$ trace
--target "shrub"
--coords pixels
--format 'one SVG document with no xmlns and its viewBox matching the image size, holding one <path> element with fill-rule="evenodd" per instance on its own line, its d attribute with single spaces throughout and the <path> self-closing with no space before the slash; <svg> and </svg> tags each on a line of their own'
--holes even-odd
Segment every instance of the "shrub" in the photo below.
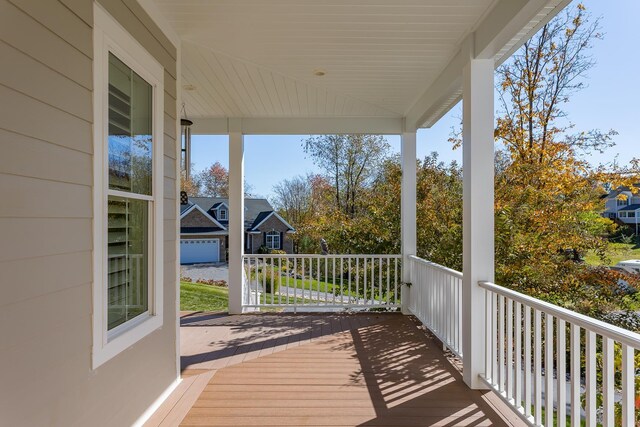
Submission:
<svg viewBox="0 0 640 427">
<path fill-rule="evenodd" d="M 276 291 L 278 286 L 278 276 L 276 272 L 272 272 L 270 268 L 265 268 L 258 272 L 258 283 L 264 285 L 264 293 L 271 293 Z"/>
<path fill-rule="evenodd" d="M 601 319 L 606 322 L 632 331 L 640 331 L 640 314 L 636 312 L 630 311 L 618 311 L 608 313 L 602 316 Z"/>
<path fill-rule="evenodd" d="M 227 287 L 227 282 L 224 280 L 216 280 L 202 279 L 198 279 L 195 283 L 213 286 L 223 287 Z"/>
</svg>

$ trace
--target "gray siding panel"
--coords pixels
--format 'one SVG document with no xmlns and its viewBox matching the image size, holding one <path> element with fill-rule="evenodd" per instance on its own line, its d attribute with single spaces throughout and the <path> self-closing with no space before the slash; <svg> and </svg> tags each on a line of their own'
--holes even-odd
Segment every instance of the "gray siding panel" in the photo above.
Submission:
<svg viewBox="0 0 640 427">
<path fill-rule="evenodd" d="M 9 218 L 92 218 L 92 188 L 87 186 L 13 175 L 7 175 L 0 173 L 0 192 L 3 196 L 3 200 L 11 200 L 11 203 L 0 203 L 0 217 Z"/>
<path fill-rule="evenodd" d="M 0 307 L 6 306 L 84 284 L 92 282 L 92 251 L 85 251 L 57 255 L 4 262 L 0 264 L 0 283 L 5 284 L 0 302 Z"/>
<path fill-rule="evenodd" d="M 175 160 L 177 155 L 177 151 L 176 142 L 174 138 L 166 134 L 164 134 L 164 155 L 174 160 Z"/>
<path fill-rule="evenodd" d="M 12 4 L 5 0 L 0 0 L 0 15 L 2 19 L 0 27 L 0 39 L 11 45 L 32 57 L 87 88 L 91 90 L 93 81 L 92 72 L 92 59 L 87 56 Z M 46 2 L 32 2 L 39 5 Z"/>
<path fill-rule="evenodd" d="M 15 425 L 111 426 L 130 425 L 176 379 L 176 246 L 175 138 L 176 96 L 176 50 L 134 0 L 103 0 L 104 7 L 165 67 L 164 140 L 165 193 L 162 201 L 166 216 L 157 224 L 164 229 L 164 326 L 94 371 L 91 367 L 92 323 L 93 161 L 92 46 L 93 2 L 89 0 L 0 0 L 0 55 L 3 59 L 0 77 L 0 199 L 12 201 L 0 205 L 0 335 L 6 338 L 0 345 L 0 379 L 11 386 L 11 395 L 0 398 L 0 424 Z"/>
<path fill-rule="evenodd" d="M 92 250 L 92 228 L 90 219 L 56 218 L 0 218 L 0 229 L 2 233 L 0 248 L 0 262 L 32 258 L 37 257 Z"/>
<path fill-rule="evenodd" d="M 12 67 L 0 67 L 0 84 L 7 86 L 49 105 L 90 122 L 93 120 L 92 113 L 91 91 L 59 73 L 52 72 L 51 68 L 24 54 L 8 44 L 0 42 L 0 56 L 4 63 L 11 63 Z"/>
<path fill-rule="evenodd" d="M 77 19 L 77 16 L 63 4 L 58 1 L 47 1 L 35 2 L 31 0 L 8 0 L 14 5 L 36 20 L 53 33 L 80 51 L 85 55 L 91 58 L 93 54 L 92 37 L 92 28 L 87 23 Z"/>
<path fill-rule="evenodd" d="M 92 139 L 92 127 L 91 123 L 69 114 L 28 96 L 4 86 L 0 86 L 0 128 L 27 136 L 88 153 L 92 153 L 93 148 Z"/>
<path fill-rule="evenodd" d="M 166 91 L 164 93 L 164 104 L 165 113 L 169 116 L 174 120 L 176 119 L 176 112 L 175 108 L 176 104 L 176 101 L 175 97 L 172 97 L 171 94 Z M 165 74 L 165 78 L 166 80 L 166 76 Z"/>
<path fill-rule="evenodd" d="M 83 21 L 90 26 L 93 27 L 93 3 L 89 1 L 83 0 L 59 0 L 63 4 Z"/>
<path fill-rule="evenodd" d="M 0 151 L 2 155 L 0 159 L 0 171 L 10 174 L 78 184 L 92 185 L 92 155 L 74 150 L 22 135 L 0 129 Z"/>
<path fill-rule="evenodd" d="M 173 99 L 177 99 L 176 84 L 175 76 L 169 73 L 168 73 L 166 69 L 164 74 L 165 86 L 165 92 L 169 94 Z"/>
<path fill-rule="evenodd" d="M 42 340 L 51 330 L 79 319 L 89 317 L 91 313 L 91 307 L 86 304 L 69 304 L 68 301 L 86 301 L 91 299 L 91 284 L 87 283 L 82 285 L 52 293 L 5 307 L 0 312 L 0 335 L 4 338 L 0 342 L 0 351 L 19 345 L 24 345 L 33 340 Z M 15 328 L 15 319 L 20 319 L 20 328 Z M 23 316 L 29 312 L 38 313 L 38 316 Z M 42 328 L 42 319 L 46 319 L 47 327 Z M 62 311 L 60 307 L 66 307 Z"/>
<path fill-rule="evenodd" d="M 175 180 L 177 176 L 176 165 L 176 160 L 173 158 L 176 156 L 169 156 L 165 155 L 164 158 L 164 168 L 165 176 L 174 180 Z"/>
</svg>

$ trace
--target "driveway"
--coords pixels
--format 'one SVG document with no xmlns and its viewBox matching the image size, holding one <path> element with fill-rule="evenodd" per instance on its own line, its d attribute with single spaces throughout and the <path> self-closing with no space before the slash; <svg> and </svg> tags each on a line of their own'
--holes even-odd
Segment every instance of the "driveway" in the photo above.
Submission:
<svg viewBox="0 0 640 427">
<path fill-rule="evenodd" d="M 223 280 L 228 283 L 228 264 L 203 264 L 181 265 L 181 277 L 188 277 L 195 281 L 199 279 L 210 280 Z"/>
</svg>

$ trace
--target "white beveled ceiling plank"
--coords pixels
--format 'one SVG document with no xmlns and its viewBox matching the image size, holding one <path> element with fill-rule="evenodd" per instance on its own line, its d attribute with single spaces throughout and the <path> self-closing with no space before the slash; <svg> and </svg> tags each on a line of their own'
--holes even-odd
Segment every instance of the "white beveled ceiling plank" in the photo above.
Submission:
<svg viewBox="0 0 640 427">
<path fill-rule="evenodd" d="M 569 0 L 500 0 L 472 34 L 461 44 L 460 49 L 429 87 L 424 91 L 405 115 L 407 128 L 430 127 L 461 99 L 461 79 L 463 66 L 471 57 L 484 58 L 494 58 L 498 66 L 542 26 L 551 19 L 571 1 Z"/>
<path fill-rule="evenodd" d="M 199 73 L 192 69 L 188 74 L 195 80 L 184 83 L 192 84 L 198 92 L 201 85 L 210 85 L 206 93 L 223 98 L 210 104 L 210 115 L 242 115 L 259 117 L 322 116 L 370 116 L 393 117 L 401 116 L 411 107 L 417 96 L 438 74 L 455 54 L 461 41 L 476 27 L 496 0 L 161 0 L 155 0 L 158 7 L 183 40 L 183 63 L 185 68 L 200 67 Z M 317 68 L 327 72 L 322 78 L 313 75 Z M 205 64 L 218 61 L 222 64 L 216 67 Z M 185 92 L 185 102 L 189 101 L 190 94 Z M 220 86 L 232 85 L 228 90 Z M 192 61 L 192 55 L 201 57 Z"/>
<path fill-rule="evenodd" d="M 211 51 L 206 48 L 184 41 L 182 46 L 183 62 L 183 87 L 189 89 L 192 85 L 196 90 L 184 90 L 183 97 L 187 110 L 192 110 L 193 117 L 278 117 L 307 116 L 377 116 L 381 117 L 400 116 L 400 114 L 381 109 L 374 105 L 333 93 L 329 93 L 327 89 L 292 79 L 264 68 Z M 205 108 L 189 108 L 192 101 Z"/>
</svg>

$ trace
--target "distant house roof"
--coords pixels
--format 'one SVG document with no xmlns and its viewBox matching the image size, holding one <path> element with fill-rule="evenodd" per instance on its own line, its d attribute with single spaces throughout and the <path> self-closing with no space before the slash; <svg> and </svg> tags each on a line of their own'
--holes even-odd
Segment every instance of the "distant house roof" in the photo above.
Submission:
<svg viewBox="0 0 640 427">
<path fill-rule="evenodd" d="M 258 215 L 248 231 L 258 231 L 258 227 L 270 217 L 273 216 L 277 217 L 283 224 L 287 226 L 289 232 L 294 232 L 295 230 L 288 222 L 274 211 L 262 212 Z"/>
<path fill-rule="evenodd" d="M 640 209 L 640 204 L 633 204 L 631 205 L 629 205 L 621 208 L 617 211 L 635 211 Z"/>
<path fill-rule="evenodd" d="M 190 203 L 182 205 L 181 206 L 180 220 L 187 216 L 193 211 L 199 211 L 202 215 L 208 219 L 213 226 L 212 227 L 217 228 L 220 230 L 226 230 L 225 225 L 221 224 L 218 220 L 197 204 Z M 210 227 L 196 227 L 199 228 L 212 228 Z M 185 228 L 181 226 L 181 230 Z"/>
<path fill-rule="evenodd" d="M 255 231 L 254 229 L 262 222 L 267 218 L 272 211 L 262 211 L 264 212 L 260 212 L 251 225 L 249 231 Z"/>
<path fill-rule="evenodd" d="M 245 198 L 244 205 L 245 210 L 244 215 L 244 221 L 245 229 L 252 231 L 258 225 L 267 218 L 270 214 L 275 213 L 273 208 L 267 200 L 262 198 Z M 207 213 L 217 208 L 222 204 L 229 206 L 228 198 L 208 197 L 189 197 L 189 203 L 185 205 L 181 205 L 181 215 L 194 204 L 195 204 Z M 293 228 L 286 221 L 276 214 L 292 232 Z M 227 221 L 220 221 L 221 225 L 226 225 Z"/>
<path fill-rule="evenodd" d="M 637 191 L 636 189 L 640 188 L 640 183 L 636 183 L 631 186 L 634 188 L 632 188 L 628 186 L 620 186 L 617 188 L 611 191 L 602 198 L 615 198 L 624 192 L 629 192 L 636 193 Z"/>
</svg>

